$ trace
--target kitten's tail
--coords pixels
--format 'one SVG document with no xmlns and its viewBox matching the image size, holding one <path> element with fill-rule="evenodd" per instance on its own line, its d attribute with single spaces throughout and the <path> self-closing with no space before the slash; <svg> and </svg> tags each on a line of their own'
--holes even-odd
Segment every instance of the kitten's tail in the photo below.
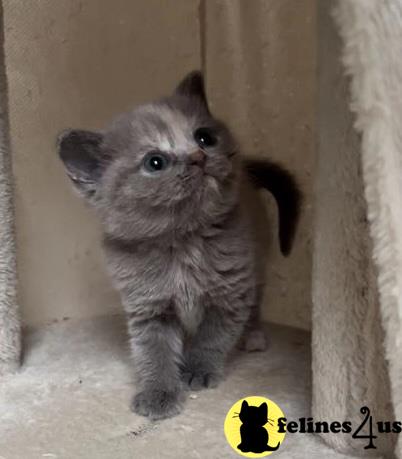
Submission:
<svg viewBox="0 0 402 459">
<path fill-rule="evenodd" d="M 270 192 L 274 197 L 277 203 L 279 216 L 279 238 L 281 251 L 286 257 L 290 253 L 292 246 L 299 219 L 302 199 L 302 194 L 295 179 L 289 172 L 279 165 L 264 159 L 246 159 L 244 163 L 247 173 L 253 184 L 259 188 L 264 188 Z"/>
</svg>

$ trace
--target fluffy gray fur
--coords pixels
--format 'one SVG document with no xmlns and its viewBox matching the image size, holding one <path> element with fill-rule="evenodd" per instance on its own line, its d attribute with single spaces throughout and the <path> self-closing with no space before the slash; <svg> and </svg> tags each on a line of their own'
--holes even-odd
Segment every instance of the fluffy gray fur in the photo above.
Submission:
<svg viewBox="0 0 402 459">
<path fill-rule="evenodd" d="M 103 225 L 104 243 L 110 275 L 121 296 L 127 317 L 131 347 L 139 389 L 133 400 L 132 409 L 137 413 L 157 420 L 178 414 L 182 405 L 184 386 L 194 390 L 217 385 L 222 378 L 227 355 L 239 340 L 247 324 L 258 331 L 252 335 L 252 347 L 264 347 L 263 337 L 257 326 L 257 281 L 254 242 L 246 209 L 242 208 L 239 192 L 243 168 L 234 139 L 226 126 L 210 114 L 205 96 L 202 77 L 197 71 L 185 78 L 172 95 L 155 103 L 147 104 L 119 117 L 106 130 L 95 132 L 74 130 L 64 132 L 59 139 L 59 152 L 67 171 L 77 190 L 93 206 Z M 144 165 L 144 158 L 150 151 L 163 152 L 172 160 L 168 168 L 158 172 L 149 172 Z M 209 128 L 217 141 L 216 145 L 199 147 L 193 133 L 200 127 Z"/>
</svg>

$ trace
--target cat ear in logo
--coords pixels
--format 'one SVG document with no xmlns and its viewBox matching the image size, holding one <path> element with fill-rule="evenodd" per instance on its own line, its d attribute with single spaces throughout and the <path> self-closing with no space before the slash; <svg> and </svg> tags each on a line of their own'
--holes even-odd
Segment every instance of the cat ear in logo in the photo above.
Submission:
<svg viewBox="0 0 402 459">
<path fill-rule="evenodd" d="M 59 135 L 57 144 L 59 155 L 66 169 L 67 174 L 80 194 L 89 199 L 93 196 L 96 190 L 97 184 L 107 163 L 108 157 L 102 150 L 103 135 L 101 133 L 82 130 L 66 130 Z"/>
</svg>

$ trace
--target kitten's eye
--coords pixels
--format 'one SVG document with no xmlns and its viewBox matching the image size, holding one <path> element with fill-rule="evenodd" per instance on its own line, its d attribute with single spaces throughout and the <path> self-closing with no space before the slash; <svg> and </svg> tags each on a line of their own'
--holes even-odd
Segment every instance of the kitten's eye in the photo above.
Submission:
<svg viewBox="0 0 402 459">
<path fill-rule="evenodd" d="M 143 162 L 143 166 L 146 171 L 151 172 L 157 172 L 165 170 L 170 165 L 171 161 L 168 155 L 162 153 L 156 152 L 150 152 L 144 157 Z"/>
<path fill-rule="evenodd" d="M 200 148 L 206 148 L 214 146 L 217 142 L 217 138 L 216 136 L 211 129 L 207 128 L 198 128 L 194 133 L 194 138 Z"/>
</svg>

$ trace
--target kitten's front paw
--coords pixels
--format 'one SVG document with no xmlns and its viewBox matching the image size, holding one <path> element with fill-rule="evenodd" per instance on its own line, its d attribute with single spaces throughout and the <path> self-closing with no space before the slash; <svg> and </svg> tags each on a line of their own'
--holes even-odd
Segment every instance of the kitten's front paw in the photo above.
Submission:
<svg viewBox="0 0 402 459">
<path fill-rule="evenodd" d="M 181 399 L 179 391 L 171 391 L 160 389 L 147 389 L 135 395 L 131 405 L 132 411 L 139 415 L 146 416 L 153 420 L 159 420 L 172 417 L 180 413 L 182 406 Z"/>
<path fill-rule="evenodd" d="M 219 383 L 222 378 L 221 374 L 213 371 L 203 370 L 196 370 L 192 371 L 185 369 L 182 373 L 182 379 L 184 383 L 188 386 L 190 390 L 198 391 L 207 388 L 213 388 L 217 387 Z"/>
</svg>

